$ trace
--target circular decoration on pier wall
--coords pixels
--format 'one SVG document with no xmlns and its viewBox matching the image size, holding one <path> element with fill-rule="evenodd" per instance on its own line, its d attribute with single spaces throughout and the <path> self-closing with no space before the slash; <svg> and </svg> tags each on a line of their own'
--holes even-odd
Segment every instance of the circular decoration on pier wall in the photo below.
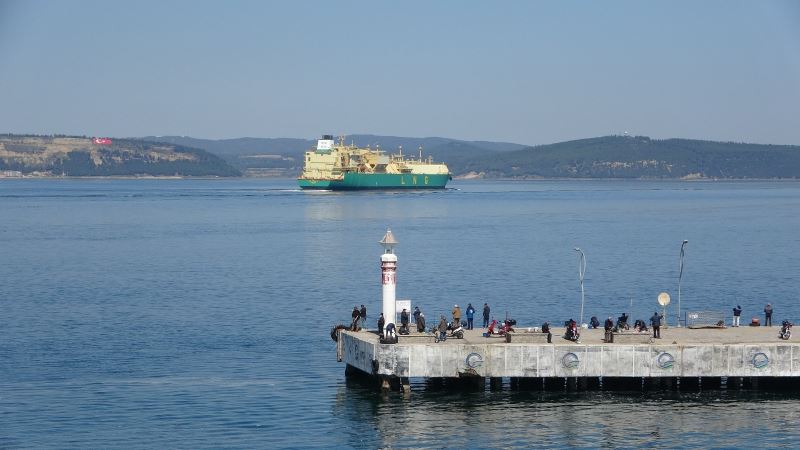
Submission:
<svg viewBox="0 0 800 450">
<path fill-rule="evenodd" d="M 766 368 L 769 364 L 769 359 L 768 355 L 763 352 L 758 352 L 754 354 L 754 355 L 751 361 L 752 365 L 757 369 L 761 369 Z"/>
<path fill-rule="evenodd" d="M 577 368 L 580 364 L 580 360 L 578 356 L 572 352 L 564 354 L 561 360 L 562 364 L 565 368 L 572 369 Z"/>
<path fill-rule="evenodd" d="M 483 357 L 479 354 L 474 352 L 467 355 L 465 362 L 466 366 L 471 369 L 475 369 L 482 366 L 483 361 Z"/>
<path fill-rule="evenodd" d="M 661 352 L 656 359 L 656 363 L 659 368 L 664 369 L 672 369 L 674 365 L 675 359 L 671 354 L 666 352 Z"/>
</svg>

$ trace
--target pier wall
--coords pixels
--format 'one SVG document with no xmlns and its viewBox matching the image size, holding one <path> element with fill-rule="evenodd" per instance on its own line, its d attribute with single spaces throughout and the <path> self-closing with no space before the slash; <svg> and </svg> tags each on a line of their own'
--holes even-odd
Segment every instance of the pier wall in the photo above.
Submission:
<svg viewBox="0 0 800 450">
<path fill-rule="evenodd" d="M 379 344 L 345 332 L 344 338 L 344 362 L 369 374 L 403 377 L 445 378 L 465 376 L 542 378 L 549 377 L 800 377 L 800 344 L 779 343 L 769 344 L 621 345 L 617 344 L 608 345 L 496 344 Z"/>
<path fill-rule="evenodd" d="M 347 364 L 368 374 L 375 374 L 372 361 L 378 360 L 377 351 L 378 344 L 371 341 L 362 339 L 352 334 L 343 331 L 339 336 L 342 347 L 342 361 L 347 363 Z M 386 347 L 384 344 L 382 347 Z"/>
</svg>

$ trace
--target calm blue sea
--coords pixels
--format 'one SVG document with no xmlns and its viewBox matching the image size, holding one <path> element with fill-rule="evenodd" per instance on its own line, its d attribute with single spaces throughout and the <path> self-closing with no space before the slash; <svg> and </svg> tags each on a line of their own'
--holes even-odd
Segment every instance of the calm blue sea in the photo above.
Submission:
<svg viewBox="0 0 800 450">
<path fill-rule="evenodd" d="M 347 383 L 328 332 L 333 324 L 348 322 L 353 305 L 365 304 L 372 324 L 380 307 L 379 241 L 389 226 L 399 241 L 398 297 L 410 299 L 431 317 L 459 304 L 488 302 L 497 317 L 511 316 L 524 325 L 563 321 L 580 314 L 577 246 L 587 254 L 585 316 L 605 317 L 629 310 L 634 318 L 651 316 L 659 292 L 671 293 L 670 322 L 675 318 L 680 245 L 687 238 L 682 294 L 682 309 L 729 311 L 738 302 L 746 319 L 761 312 L 766 301 L 775 304 L 776 318 L 800 319 L 797 278 L 800 243 L 800 182 L 537 181 L 533 182 L 454 181 L 446 191 L 420 192 L 309 193 L 297 190 L 293 180 L 0 180 L 0 448 L 353 448 L 704 447 L 797 446 L 800 396 L 724 391 L 687 394 L 490 392 L 415 391 L 409 398 L 393 394 L 387 397 Z"/>
</svg>

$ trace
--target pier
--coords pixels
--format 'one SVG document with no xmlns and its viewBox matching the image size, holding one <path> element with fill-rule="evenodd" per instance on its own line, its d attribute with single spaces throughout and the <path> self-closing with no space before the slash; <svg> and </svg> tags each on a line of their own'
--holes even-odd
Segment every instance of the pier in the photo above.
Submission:
<svg viewBox="0 0 800 450">
<path fill-rule="evenodd" d="M 724 319 L 714 318 L 701 327 L 662 327 L 661 338 L 652 338 L 652 334 L 626 331 L 616 333 L 607 342 L 604 329 L 582 329 L 579 342 L 563 339 L 564 328 L 552 328 L 552 343 L 537 328 L 521 326 L 503 336 L 484 334 L 485 329 L 464 330 L 463 338 L 449 338 L 438 343 L 432 332 L 418 332 L 397 336 L 383 336 L 377 331 L 351 331 L 333 328 L 332 337 L 336 342 L 337 360 L 346 364 L 346 374 L 373 380 L 383 391 L 395 388 L 409 391 L 411 378 L 478 388 L 487 384 L 494 388 L 504 385 L 537 387 L 545 390 L 582 389 L 626 390 L 635 389 L 757 388 L 800 389 L 800 346 L 778 337 L 780 327 L 724 327 Z M 398 259 L 394 248 L 399 244 L 389 229 L 379 243 L 385 250 L 381 256 L 382 314 L 387 326 L 384 333 L 397 322 L 397 313 L 410 314 L 410 304 L 404 304 L 399 312 L 396 294 Z M 657 300 L 663 308 L 669 303 L 669 295 L 661 294 Z"/>
<path fill-rule="evenodd" d="M 800 388 L 800 345 L 777 338 L 779 327 L 743 327 L 720 329 L 669 328 L 662 330 L 662 339 L 652 339 L 646 334 L 625 333 L 615 336 L 615 343 L 605 343 L 603 329 L 582 330 L 580 344 L 563 339 L 563 329 L 553 328 L 552 344 L 547 344 L 542 333 L 528 332 L 521 326 L 508 343 L 504 337 L 483 337 L 483 329 L 467 330 L 463 339 L 450 338 L 434 344 L 431 333 L 415 333 L 402 337 L 397 344 L 381 344 L 378 332 L 340 330 L 337 342 L 337 359 L 347 365 L 346 374 L 368 377 L 383 389 L 410 389 L 409 378 L 424 379 L 435 383 L 444 382 L 467 383 L 473 386 L 497 386 L 503 383 L 546 390 L 585 389 L 625 390 L 646 388 L 673 389 L 680 385 L 683 389 L 712 388 Z"/>
</svg>

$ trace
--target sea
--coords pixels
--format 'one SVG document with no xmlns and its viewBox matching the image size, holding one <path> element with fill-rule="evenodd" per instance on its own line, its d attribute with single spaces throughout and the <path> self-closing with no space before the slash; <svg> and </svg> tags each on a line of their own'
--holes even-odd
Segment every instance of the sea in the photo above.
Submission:
<svg viewBox="0 0 800 450">
<path fill-rule="evenodd" d="M 669 324 L 677 321 L 680 278 L 680 312 L 709 311 L 727 316 L 740 303 L 745 321 L 762 316 L 765 303 L 773 303 L 776 320 L 799 321 L 800 183 L 788 181 L 644 181 L 598 180 L 519 181 L 453 180 L 446 190 L 390 192 L 302 192 L 291 179 L 0 179 L 0 448 L 454 448 L 696 448 L 795 447 L 800 435 L 800 394 L 723 390 L 680 392 L 564 392 L 434 389 L 413 379 L 411 394 L 381 393 L 345 377 L 345 366 L 337 362 L 330 327 L 348 323 L 354 306 L 366 305 L 368 326 L 374 327 L 381 304 L 379 241 L 390 227 L 398 242 L 397 298 L 410 300 L 430 318 L 449 312 L 455 304 L 490 305 L 494 318 L 514 318 L 523 327 L 580 318 L 579 248 L 585 253 L 584 321 L 625 313 L 644 319 L 660 308 L 656 298 L 664 291 L 672 298 L 666 310 Z M 684 240 L 683 272 L 679 253 Z"/>
</svg>

